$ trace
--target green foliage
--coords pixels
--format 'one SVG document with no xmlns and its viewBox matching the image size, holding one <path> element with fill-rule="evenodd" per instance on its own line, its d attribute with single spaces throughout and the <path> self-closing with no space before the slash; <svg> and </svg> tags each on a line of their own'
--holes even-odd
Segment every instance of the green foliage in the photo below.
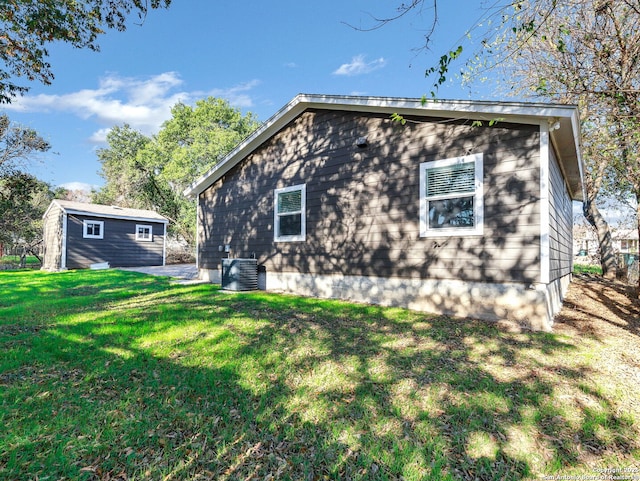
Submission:
<svg viewBox="0 0 640 481">
<path fill-rule="evenodd" d="M 172 108 L 172 117 L 164 123 L 159 133 L 152 137 L 148 137 L 126 125 L 113 128 L 106 138 L 110 147 L 98 150 L 98 158 L 102 165 L 101 174 L 106 181 L 105 186 L 93 194 L 92 202 L 155 210 L 170 219 L 169 232 L 191 244 L 195 242 L 196 211 L 194 202 L 184 197 L 182 193 L 186 187 L 211 168 L 259 125 L 252 113 L 243 114 L 223 99 L 210 97 L 197 101 L 194 107 L 179 103 Z"/>
<path fill-rule="evenodd" d="M 17 172 L 9 174 L 0 175 L 0 243 L 10 244 L 23 243 L 30 243 L 42 236 L 42 216 L 53 197 L 53 193 L 48 185 L 29 174 Z"/>
<path fill-rule="evenodd" d="M 0 115 L 0 243 L 30 242 L 41 236 L 42 223 L 41 218 L 53 195 L 49 185 L 24 172 L 26 165 L 35 159 L 38 154 L 48 150 L 51 146 L 32 129 L 12 123 L 7 115 Z"/>
<path fill-rule="evenodd" d="M 14 96 L 28 91 L 28 87 L 16 83 L 15 77 L 24 77 L 30 81 L 36 80 L 49 85 L 54 77 L 48 58 L 48 45 L 57 42 L 65 42 L 77 48 L 87 48 L 93 50 L 100 50 L 96 39 L 108 28 L 125 30 L 127 16 L 132 12 L 137 13 L 138 19 L 142 21 L 149 8 L 168 7 L 171 0 L 89 0 L 80 2 L 75 0 L 3 0 L 0 4 L 0 36 L 2 43 L 0 50 L 0 60 L 5 65 L 0 71 L 0 103 L 9 103 Z"/>
<path fill-rule="evenodd" d="M 436 93 L 439 87 L 446 82 L 449 71 L 450 65 L 453 61 L 460 57 L 463 51 L 462 44 L 455 50 L 453 50 L 441 56 L 437 66 L 431 67 L 426 70 L 425 74 L 426 78 L 436 73 L 436 80 L 433 86 L 435 90 L 430 91 L 432 98 L 436 98 Z"/>
<path fill-rule="evenodd" d="M 602 275 L 602 267 L 598 265 L 578 264 L 574 264 L 573 269 L 573 274 L 591 274 Z"/>
</svg>

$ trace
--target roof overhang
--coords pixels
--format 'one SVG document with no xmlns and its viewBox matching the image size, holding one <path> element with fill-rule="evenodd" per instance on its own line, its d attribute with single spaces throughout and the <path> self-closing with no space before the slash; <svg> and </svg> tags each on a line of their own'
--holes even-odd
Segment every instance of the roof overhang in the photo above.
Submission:
<svg viewBox="0 0 640 481">
<path fill-rule="evenodd" d="M 442 100 L 427 100 L 408 98 L 346 96 L 300 94 L 283 107 L 238 145 L 216 165 L 187 188 L 183 194 L 189 197 L 196 197 L 304 111 L 310 109 L 317 109 L 351 111 L 369 113 L 397 114 L 403 116 L 441 117 L 447 118 L 476 120 L 489 122 L 493 120 L 534 125 L 550 125 L 558 127 L 551 131 L 552 141 L 556 147 L 559 162 L 566 178 L 571 197 L 575 200 L 583 200 L 583 170 L 580 149 L 580 135 L 578 111 L 576 106 L 555 104 L 509 102 Z"/>
<path fill-rule="evenodd" d="M 70 208 L 63 205 L 55 200 L 53 200 L 42 217 L 45 218 L 48 214 L 53 205 L 57 206 L 66 214 L 87 216 L 101 218 L 105 218 L 135 221 L 168 224 L 169 220 L 165 218 L 148 217 L 136 215 L 128 215 L 124 213 L 120 215 L 118 214 L 108 213 L 95 211 Z M 126 209 L 123 209 L 126 213 Z"/>
</svg>

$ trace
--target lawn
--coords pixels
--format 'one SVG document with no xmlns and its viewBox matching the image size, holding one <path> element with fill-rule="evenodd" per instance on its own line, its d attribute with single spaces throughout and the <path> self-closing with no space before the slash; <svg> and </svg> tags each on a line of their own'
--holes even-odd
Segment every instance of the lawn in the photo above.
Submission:
<svg viewBox="0 0 640 481">
<path fill-rule="evenodd" d="M 577 282 L 582 297 L 570 298 L 555 334 L 521 332 L 508 326 L 386 308 L 265 293 L 224 293 L 211 284 L 182 285 L 137 273 L 110 270 L 49 273 L 36 271 L 0 272 L 0 480 L 188 480 L 461 479 L 498 480 L 540 479 L 545 476 L 595 476 L 605 473 L 640 477 L 640 360 L 638 354 L 638 306 L 612 284 Z M 589 312 L 589 303 L 618 295 L 624 302 L 601 312 Z"/>
</svg>

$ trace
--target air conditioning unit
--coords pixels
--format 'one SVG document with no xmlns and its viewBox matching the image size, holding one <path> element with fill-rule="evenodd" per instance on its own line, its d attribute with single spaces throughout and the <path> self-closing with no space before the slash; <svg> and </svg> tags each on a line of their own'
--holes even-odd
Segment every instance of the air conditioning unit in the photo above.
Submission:
<svg viewBox="0 0 640 481">
<path fill-rule="evenodd" d="M 258 277 L 257 260 L 249 258 L 222 258 L 222 269 L 221 288 L 226 290 L 239 291 L 257 290 L 258 286 Z"/>
</svg>

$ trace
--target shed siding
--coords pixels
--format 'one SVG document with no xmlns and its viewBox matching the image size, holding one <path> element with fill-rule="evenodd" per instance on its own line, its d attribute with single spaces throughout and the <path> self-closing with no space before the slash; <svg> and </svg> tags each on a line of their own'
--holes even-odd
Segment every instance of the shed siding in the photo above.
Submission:
<svg viewBox="0 0 640 481">
<path fill-rule="evenodd" d="M 540 278 L 539 127 L 501 123 L 494 126 L 472 127 L 471 123 L 444 119 L 409 119 L 404 126 L 382 115 L 308 109 L 199 196 L 199 267 L 206 269 L 220 269 L 220 246 L 230 244 L 232 257 L 254 256 L 270 271 L 324 275 L 333 274 L 413 279 L 453 279 L 493 282 L 535 282 Z M 423 162 L 465 155 L 471 153 L 482 153 L 484 157 L 484 235 L 479 237 L 440 237 L 420 238 L 419 233 L 419 165 Z M 281 243 L 273 240 L 273 189 L 306 183 L 306 242 Z M 356 147 L 356 138 L 367 135 L 368 145 L 365 149 Z"/>
<path fill-rule="evenodd" d="M 85 268 L 94 263 L 109 262 L 111 267 L 128 267 L 158 265 L 163 265 L 164 225 L 159 223 L 115 219 L 92 216 L 69 214 L 67 218 L 67 268 Z M 104 239 L 83 238 L 83 223 L 84 219 L 104 222 Z M 153 229 L 153 241 L 136 241 L 135 236 L 135 224 L 151 225 Z"/>
<path fill-rule="evenodd" d="M 58 270 L 62 267 L 61 262 L 63 235 L 63 212 L 58 206 L 54 205 L 48 210 L 47 215 L 43 220 L 43 233 L 44 255 L 42 269 L 49 270 Z"/>
<path fill-rule="evenodd" d="M 573 247 L 572 228 L 573 223 L 572 202 L 553 149 L 550 149 L 549 173 L 550 179 L 550 193 L 549 197 L 550 209 L 549 244 L 550 256 L 550 282 L 559 279 L 571 273 L 572 269 L 572 251 Z"/>
</svg>

